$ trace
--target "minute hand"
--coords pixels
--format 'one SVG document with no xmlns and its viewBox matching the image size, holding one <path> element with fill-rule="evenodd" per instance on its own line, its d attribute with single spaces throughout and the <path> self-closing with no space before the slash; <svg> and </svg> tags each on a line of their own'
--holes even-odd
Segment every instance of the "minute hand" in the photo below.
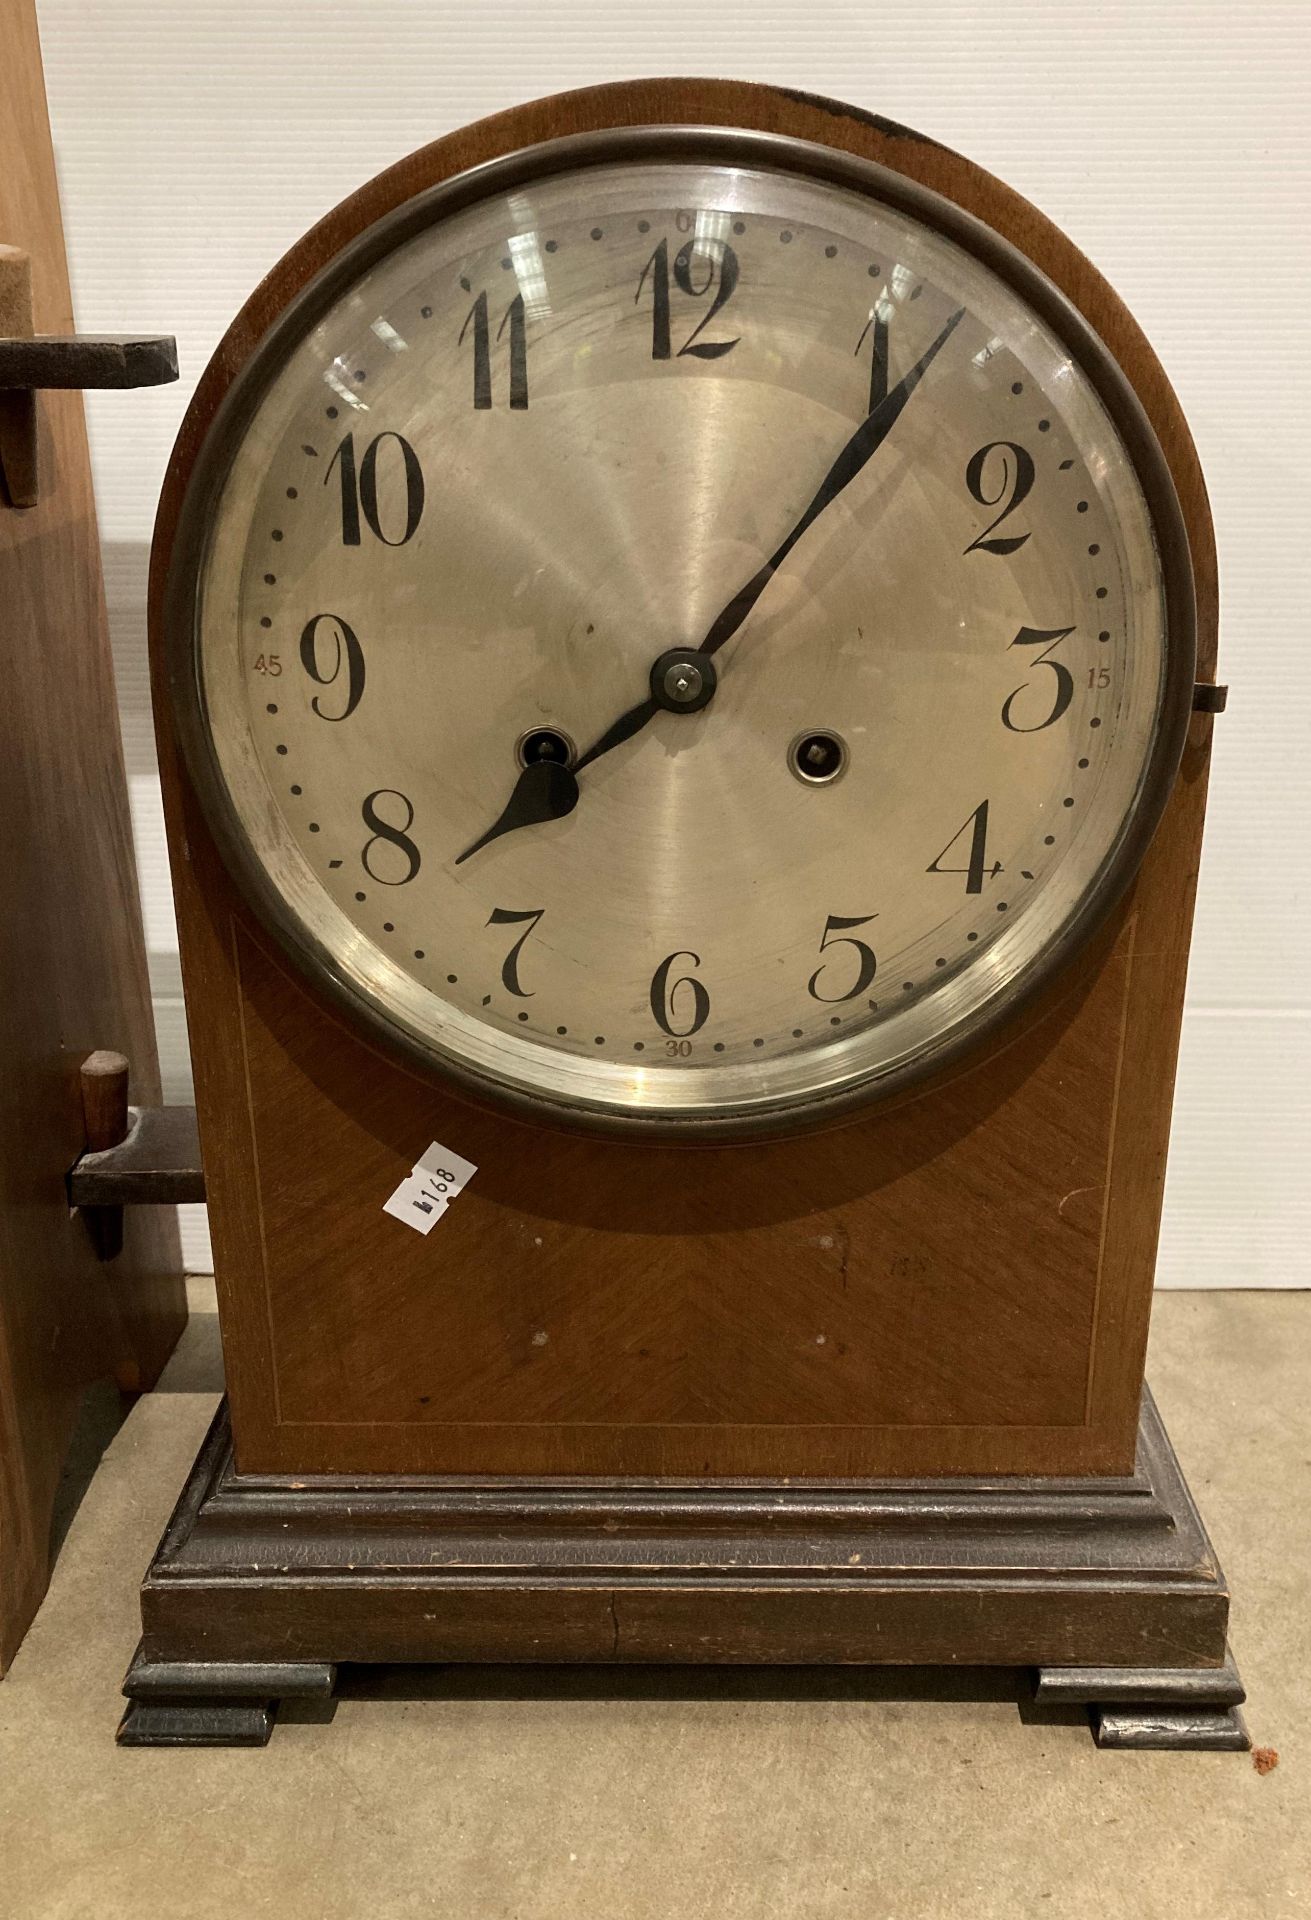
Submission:
<svg viewBox="0 0 1311 1920">
<path fill-rule="evenodd" d="M 738 631 L 774 575 L 812 523 L 863 468 L 886 439 L 915 388 L 965 314 L 963 308 L 956 311 L 918 361 L 864 419 L 831 466 L 813 499 L 771 556 L 749 582 L 735 594 L 712 623 L 698 651 L 712 656 Z"/>
</svg>

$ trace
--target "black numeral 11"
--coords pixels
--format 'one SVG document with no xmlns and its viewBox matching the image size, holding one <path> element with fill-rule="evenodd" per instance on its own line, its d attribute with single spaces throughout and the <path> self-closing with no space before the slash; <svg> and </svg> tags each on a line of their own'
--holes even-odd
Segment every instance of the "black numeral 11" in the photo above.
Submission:
<svg viewBox="0 0 1311 1920">
<path fill-rule="evenodd" d="M 490 410 L 493 405 L 490 319 L 487 293 L 483 290 L 475 299 L 459 335 L 460 344 L 471 334 L 474 364 L 473 375 L 473 406 L 479 410 Z M 502 318 L 496 334 L 497 343 L 509 329 L 509 405 L 512 410 L 526 410 L 529 405 L 524 301 L 521 293 L 510 304 Z"/>
</svg>

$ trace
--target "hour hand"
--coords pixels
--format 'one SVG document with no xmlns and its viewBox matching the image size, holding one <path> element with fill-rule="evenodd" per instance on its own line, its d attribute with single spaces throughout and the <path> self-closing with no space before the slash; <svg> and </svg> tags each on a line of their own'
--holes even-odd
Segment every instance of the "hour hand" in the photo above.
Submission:
<svg viewBox="0 0 1311 1920">
<path fill-rule="evenodd" d="M 569 767 L 553 760 L 537 760 L 523 767 L 507 804 L 494 824 L 457 857 L 455 864 L 461 864 L 482 848 L 506 833 L 567 816 L 577 804 L 579 789 L 574 773 Z"/>
<path fill-rule="evenodd" d="M 454 864 L 460 864 L 502 834 L 567 816 L 578 803 L 579 789 L 576 774 L 641 731 L 660 710 L 695 711 L 707 703 L 714 691 L 714 670 L 707 659 L 698 670 L 699 654 L 675 648 L 662 654 L 651 669 L 651 696 L 624 712 L 578 759 L 572 769 L 558 760 L 535 760 L 524 768 L 505 808 L 493 826 L 460 854 Z"/>
</svg>

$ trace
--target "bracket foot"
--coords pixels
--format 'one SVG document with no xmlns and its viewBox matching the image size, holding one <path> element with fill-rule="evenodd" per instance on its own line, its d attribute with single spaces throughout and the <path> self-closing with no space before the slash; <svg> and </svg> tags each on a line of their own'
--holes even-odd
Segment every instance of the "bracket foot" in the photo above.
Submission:
<svg viewBox="0 0 1311 1920">
<path fill-rule="evenodd" d="M 276 1715 L 276 1702 L 269 1700 L 160 1700 L 149 1701 L 131 1700 L 116 1733 L 117 1744 L 127 1747 L 262 1747 L 269 1741 Z"/>
<path fill-rule="evenodd" d="M 1247 1696 L 1230 1652 L 1221 1667 L 1192 1669 L 1076 1668 L 1039 1668 L 1035 1699 L 1040 1704 L 1083 1705 L 1088 1708 L 1094 1737 L 1099 1747 L 1146 1750 L 1214 1750 L 1247 1751 L 1252 1743 L 1238 1708 Z"/>
<path fill-rule="evenodd" d="M 139 1646 L 122 1687 L 130 1703 L 117 1731 L 117 1743 L 124 1746 L 264 1746 L 270 1738 L 281 1699 L 329 1699 L 336 1683 L 336 1666 L 326 1662 L 190 1662 L 150 1661 Z"/>
</svg>

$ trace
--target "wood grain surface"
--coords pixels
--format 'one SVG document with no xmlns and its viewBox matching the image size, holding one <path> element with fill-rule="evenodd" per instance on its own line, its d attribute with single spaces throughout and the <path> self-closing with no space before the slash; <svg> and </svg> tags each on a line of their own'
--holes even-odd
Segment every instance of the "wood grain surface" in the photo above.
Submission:
<svg viewBox="0 0 1311 1920">
<path fill-rule="evenodd" d="M 64 1180 L 87 1141 L 78 1069 L 93 1050 L 117 1049 L 131 1061 L 133 1099 L 156 1105 L 160 1093 L 81 396 L 67 391 L 38 401 L 40 498 L 26 510 L 0 503 L 0 600 L 3 610 L 5 684 L 0 706 L 0 866 L 5 890 L 0 922 L 0 1671 L 7 1665 L 46 1587 L 52 1504 L 78 1404 L 87 1384 L 109 1373 L 128 1389 L 153 1382 L 181 1330 L 186 1312 L 176 1223 L 170 1212 L 148 1208 L 129 1223 L 123 1253 L 99 1263 L 84 1222 L 70 1211 Z M 36 331 L 71 332 L 72 312 L 34 9 L 30 0 L 0 0 L 0 241 L 30 253 Z"/>
<path fill-rule="evenodd" d="M 1067 294 L 1123 365 L 1166 452 L 1189 528 L 1199 607 L 1200 674 L 1215 672 L 1215 554 L 1202 476 L 1177 400 L 1140 330 L 1088 260 L 1034 208 L 959 155 L 874 117 L 781 90 L 721 82 L 653 81 L 589 90 L 482 121 L 408 158 L 337 208 L 273 270 L 226 335 L 185 419 L 161 504 L 152 567 L 152 637 L 159 735 L 238 1464 L 243 1473 L 350 1472 L 784 1477 L 1127 1473 L 1133 1459 L 1212 719 L 1196 716 L 1177 789 L 1129 899 L 1040 1004 L 959 1073 L 835 1131 L 761 1145 L 689 1150 L 584 1140 L 510 1119 L 387 1060 L 325 1005 L 271 945 L 225 872 L 181 764 L 164 693 L 162 603 L 173 535 L 190 465 L 227 386 L 280 309 L 350 237 L 413 194 L 465 167 L 558 133 L 649 123 L 744 125 L 828 144 L 893 167 L 990 223 Z M 431 1237 L 407 1234 L 381 1212 L 382 1200 L 434 1138 L 476 1161 L 480 1173 Z"/>
<path fill-rule="evenodd" d="M 226 1409 L 221 1408 L 142 1587 L 143 1642 L 124 1687 L 138 1697 L 303 1692 L 323 1677 L 293 1670 L 299 1662 L 402 1661 L 989 1664 L 1194 1670 L 1199 1688 L 1225 1663 L 1228 1591 L 1149 1395 L 1144 1401 L 1137 1473 L 1126 1478 L 1057 1483 L 1027 1479 L 871 1486 L 500 1484 L 425 1479 L 272 1483 L 233 1473 Z M 1105 1676 L 1109 1693 L 1128 1678 Z"/>
</svg>

